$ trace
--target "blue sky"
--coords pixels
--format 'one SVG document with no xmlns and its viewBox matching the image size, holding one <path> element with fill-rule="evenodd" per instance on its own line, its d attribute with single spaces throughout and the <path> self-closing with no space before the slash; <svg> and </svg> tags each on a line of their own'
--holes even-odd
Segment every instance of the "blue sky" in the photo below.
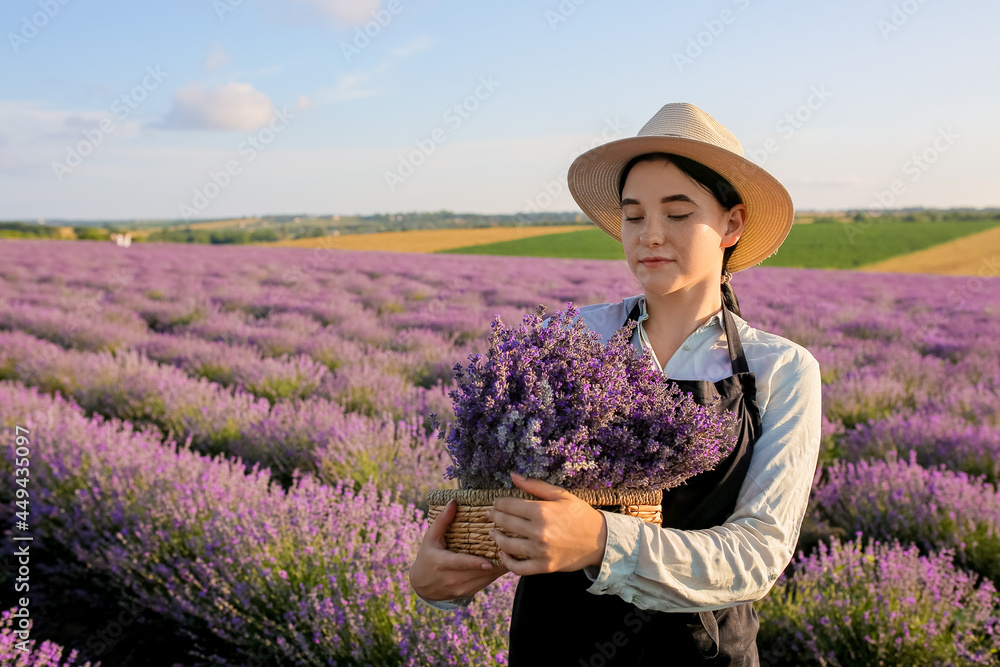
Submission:
<svg viewBox="0 0 1000 667">
<path fill-rule="evenodd" d="M 462 212 L 511 213 L 528 210 L 579 210 L 566 190 L 566 171 L 575 156 L 593 144 L 633 135 L 664 103 L 686 101 L 703 108 L 740 138 L 747 157 L 768 169 L 789 189 L 798 210 L 894 207 L 1000 206 L 998 176 L 1000 81 L 1000 3 L 990 0 L 846 0 L 835 3 L 747 0 L 678 3 L 581 0 L 448 2 L 432 0 L 181 0 L 162 2 L 59 0 L 7 0 L 0 10 L 0 219 L 212 218 L 272 214 L 362 214 L 449 209 Z"/>
</svg>

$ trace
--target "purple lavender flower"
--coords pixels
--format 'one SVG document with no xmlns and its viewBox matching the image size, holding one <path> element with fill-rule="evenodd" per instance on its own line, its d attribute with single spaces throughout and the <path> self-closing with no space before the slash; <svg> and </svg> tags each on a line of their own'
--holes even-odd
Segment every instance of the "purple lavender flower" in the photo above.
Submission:
<svg viewBox="0 0 1000 667">
<path fill-rule="evenodd" d="M 467 488 L 510 487 L 509 474 L 513 472 L 572 488 L 674 488 L 693 475 L 711 469 L 735 447 L 736 414 L 700 405 L 656 369 L 648 348 L 639 354 L 630 342 L 634 321 L 615 333 L 607 343 L 578 316 L 580 310 L 570 302 L 567 309 L 542 322 L 543 306 L 524 316 L 520 329 L 505 328 L 499 316 L 494 318 L 489 353 L 471 355 L 469 367 L 454 366 L 459 388 L 449 394 L 454 400 L 455 421 L 445 439 L 454 462 L 446 471 L 446 478 L 460 478 Z"/>
<path fill-rule="evenodd" d="M 787 647 L 799 655 L 794 664 L 819 664 L 841 667 L 857 665 L 924 665 L 941 664 L 990 665 L 1000 648 L 1000 598 L 992 581 L 956 568 L 953 562 L 954 551 L 947 549 L 924 556 L 915 545 L 887 544 L 868 538 L 866 547 L 862 548 L 860 531 L 853 542 L 820 542 L 817 551 L 794 560 L 791 578 L 782 573 L 769 593 L 757 606 L 761 621 L 757 645 L 762 648 L 762 660 L 778 656 L 765 654 L 773 647 Z"/>
<path fill-rule="evenodd" d="M 917 464 L 917 452 L 909 450 L 908 460 L 897 460 L 895 451 L 889 450 L 886 460 L 861 461 L 857 463 L 840 460 L 822 470 L 817 471 L 812 500 L 813 510 L 819 520 L 852 533 L 858 531 L 876 538 L 897 538 L 902 541 L 915 543 L 926 552 L 945 547 L 955 549 L 958 560 L 971 569 L 995 580 L 1000 580 L 1000 492 L 983 478 L 941 469 L 929 470 Z"/>
<path fill-rule="evenodd" d="M 15 634 L 14 614 L 16 607 L 0 612 L 0 665 L 15 667 L 100 667 L 101 662 L 78 662 L 78 651 L 74 649 L 68 651 L 63 647 L 47 640 L 39 642 L 32 638 L 23 644 L 27 650 L 22 650 L 22 638 Z M 62 656 L 65 651 L 68 654 L 64 662 Z M 16 629 L 23 629 L 18 625 Z"/>
</svg>

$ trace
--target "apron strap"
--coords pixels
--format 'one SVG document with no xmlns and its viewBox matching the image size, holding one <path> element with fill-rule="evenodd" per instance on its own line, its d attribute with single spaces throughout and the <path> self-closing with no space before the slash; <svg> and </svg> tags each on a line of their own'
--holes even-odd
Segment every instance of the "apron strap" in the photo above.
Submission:
<svg viewBox="0 0 1000 667">
<path fill-rule="evenodd" d="M 749 372 L 749 368 L 735 321 L 732 314 L 723 302 L 722 308 L 723 314 L 723 323 L 733 374 L 745 373 Z M 637 322 L 641 312 L 639 300 L 637 300 L 629 313 L 628 318 Z"/>
<path fill-rule="evenodd" d="M 739 336 L 738 329 L 732 314 L 723 302 L 722 308 L 724 325 L 731 362 L 732 364 L 733 374 L 745 373 L 749 372 L 749 367 L 746 360 L 741 340 Z"/>
</svg>

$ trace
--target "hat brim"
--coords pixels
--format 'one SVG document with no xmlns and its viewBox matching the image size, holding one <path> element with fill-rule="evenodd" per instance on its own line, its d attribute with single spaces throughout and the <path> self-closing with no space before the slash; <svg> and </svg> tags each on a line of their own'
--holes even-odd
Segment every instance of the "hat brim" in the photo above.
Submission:
<svg viewBox="0 0 1000 667">
<path fill-rule="evenodd" d="M 651 152 L 663 152 L 677 154 L 694 160 L 718 172 L 736 189 L 747 209 L 745 228 L 726 266 L 731 274 L 760 263 L 776 251 L 790 231 L 794 216 L 793 202 L 785 187 L 767 171 L 751 161 L 723 148 L 692 139 L 666 136 L 626 137 L 600 145 L 578 156 L 568 170 L 568 187 L 575 200 L 585 214 L 606 233 L 621 242 L 621 208 L 618 193 L 618 182 L 623 168 L 632 157 Z"/>
</svg>

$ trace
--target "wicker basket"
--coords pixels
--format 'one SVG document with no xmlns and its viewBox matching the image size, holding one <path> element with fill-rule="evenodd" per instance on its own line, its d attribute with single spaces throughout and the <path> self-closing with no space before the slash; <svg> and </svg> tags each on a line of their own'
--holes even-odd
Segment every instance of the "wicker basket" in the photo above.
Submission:
<svg viewBox="0 0 1000 667">
<path fill-rule="evenodd" d="M 492 508 L 494 499 L 502 497 L 513 497 L 532 500 L 539 499 L 517 487 L 511 488 L 469 489 L 431 489 L 427 494 L 429 508 L 428 519 L 433 522 L 452 498 L 458 503 L 455 516 L 450 524 L 445 535 L 446 548 L 451 551 L 486 557 L 495 565 L 501 565 L 498 555 L 499 547 L 489 535 L 495 524 L 486 518 L 486 511 Z M 634 516 L 658 525 L 662 523 L 661 505 L 662 489 L 626 490 L 606 489 L 596 490 L 586 489 L 570 490 L 573 494 L 596 508 Z"/>
</svg>

